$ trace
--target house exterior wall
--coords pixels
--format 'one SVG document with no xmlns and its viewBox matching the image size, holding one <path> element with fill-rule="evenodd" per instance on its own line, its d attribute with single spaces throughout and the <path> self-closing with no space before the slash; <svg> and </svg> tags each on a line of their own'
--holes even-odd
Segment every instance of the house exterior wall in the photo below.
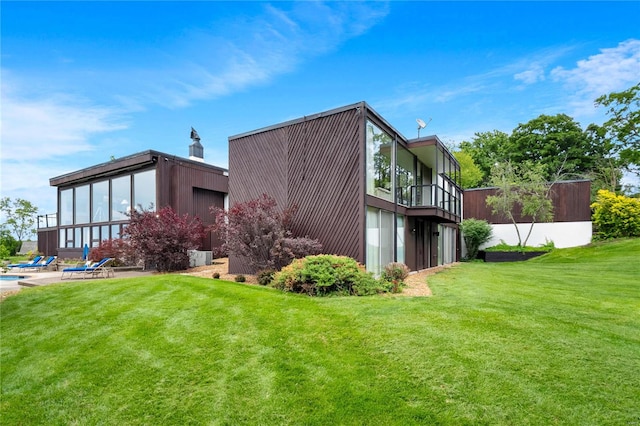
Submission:
<svg viewBox="0 0 640 426">
<path fill-rule="evenodd" d="M 297 212 L 293 221 L 293 230 L 296 236 L 306 236 L 322 241 L 324 251 L 349 256 L 364 263 L 363 225 L 361 152 L 362 140 L 362 116 L 354 107 L 331 115 L 310 117 L 283 126 L 229 139 L 229 205 L 248 201 L 266 194 L 274 198 L 281 208 L 297 206 Z M 230 256 L 229 263 L 229 273 L 254 273 L 242 259 Z"/>
</svg>

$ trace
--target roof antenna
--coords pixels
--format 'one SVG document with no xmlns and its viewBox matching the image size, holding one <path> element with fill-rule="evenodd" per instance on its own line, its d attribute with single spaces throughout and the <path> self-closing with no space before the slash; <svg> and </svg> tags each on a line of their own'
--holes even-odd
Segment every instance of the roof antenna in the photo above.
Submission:
<svg viewBox="0 0 640 426">
<path fill-rule="evenodd" d="M 425 128 L 432 120 L 432 118 L 429 118 L 428 122 L 425 123 L 422 119 L 418 118 L 416 121 L 418 125 L 417 129 L 418 131 L 418 138 L 420 138 L 420 130 Z"/>
</svg>

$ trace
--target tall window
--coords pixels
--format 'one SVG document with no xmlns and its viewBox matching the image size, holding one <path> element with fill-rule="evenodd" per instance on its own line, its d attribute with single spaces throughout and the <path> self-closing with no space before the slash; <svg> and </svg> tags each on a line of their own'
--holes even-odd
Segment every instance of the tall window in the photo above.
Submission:
<svg viewBox="0 0 640 426">
<path fill-rule="evenodd" d="M 367 121 L 366 130 L 366 170 L 367 194 L 373 195 L 391 201 L 394 199 L 392 191 L 393 179 L 391 168 L 392 158 L 393 139 L 370 121 Z"/>
<path fill-rule="evenodd" d="M 59 215 L 60 225 L 69 225 L 73 224 L 73 189 L 68 189 L 60 191 L 60 213 Z"/>
<path fill-rule="evenodd" d="M 132 199 L 131 198 L 131 176 L 124 176 L 122 177 L 112 179 L 111 208 L 112 221 L 125 220 L 129 219 L 126 213 L 130 212 Z"/>
<path fill-rule="evenodd" d="M 75 223 L 80 224 L 89 223 L 90 215 L 90 188 L 88 184 L 83 186 L 77 187 L 75 189 Z"/>
<path fill-rule="evenodd" d="M 155 169 L 153 169 L 148 171 L 137 173 L 133 175 L 133 205 L 138 211 L 147 210 L 155 210 L 156 198 L 156 184 L 155 180 L 156 176 Z"/>
<path fill-rule="evenodd" d="M 367 263 L 367 269 L 377 275 L 380 274 L 383 268 L 394 260 L 394 221 L 392 212 L 374 208 L 369 206 L 367 209 L 366 257 Z"/>
<path fill-rule="evenodd" d="M 92 215 L 91 222 L 93 223 L 109 221 L 109 181 L 103 181 L 92 184 Z"/>
<path fill-rule="evenodd" d="M 398 204 L 410 205 L 411 199 L 411 187 L 416 184 L 414 176 L 415 176 L 414 167 L 414 156 L 406 149 L 399 145 L 397 147 L 396 183 L 398 199 Z"/>
</svg>

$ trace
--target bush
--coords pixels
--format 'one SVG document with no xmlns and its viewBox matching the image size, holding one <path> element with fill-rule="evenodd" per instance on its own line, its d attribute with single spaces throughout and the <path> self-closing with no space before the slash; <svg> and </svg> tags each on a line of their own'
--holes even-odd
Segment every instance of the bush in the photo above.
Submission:
<svg viewBox="0 0 640 426">
<path fill-rule="evenodd" d="M 384 287 L 366 269 L 351 257 L 326 255 L 315 255 L 295 260 L 275 275 L 272 283 L 273 287 L 286 291 L 298 293 L 303 293 L 313 296 L 320 296 L 333 294 L 346 295 L 356 295 L 360 296 L 384 292 Z"/>
<path fill-rule="evenodd" d="M 264 193 L 261 198 L 242 203 L 235 203 L 228 211 L 215 207 L 210 209 L 215 218 L 215 223 L 210 229 L 225 243 L 217 250 L 217 254 L 230 253 L 244 259 L 253 271 L 268 269 L 278 270 L 290 263 L 292 259 L 322 252 L 320 242 L 305 237 L 299 238 L 294 238 L 291 228 L 292 220 L 296 210 L 295 206 L 280 211 L 275 200 Z"/>
<path fill-rule="evenodd" d="M 212 278 L 214 279 L 218 279 L 220 278 L 220 274 L 216 272 L 217 273 L 213 273 Z"/>
<path fill-rule="evenodd" d="M 235 279 L 235 283 L 236 282 L 242 283 L 246 281 L 246 277 L 243 275 L 236 275 L 234 279 Z"/>
<path fill-rule="evenodd" d="M 393 262 L 386 265 L 381 275 L 381 280 L 388 284 L 388 290 L 394 293 L 399 293 L 404 285 L 404 280 L 408 277 L 410 270 L 404 263 Z"/>
<path fill-rule="evenodd" d="M 257 280 L 260 285 L 266 286 L 270 284 L 273 280 L 276 271 L 271 269 L 261 270 L 257 275 Z"/>
<path fill-rule="evenodd" d="M 0 246 L 4 247 L 9 254 L 7 256 L 15 256 L 20 248 L 22 243 L 13 237 L 8 230 L 0 230 Z"/>
<path fill-rule="evenodd" d="M 137 264 L 139 257 L 132 248 L 128 240 L 118 239 L 110 239 L 101 241 L 98 247 L 92 248 L 89 252 L 88 260 L 98 261 L 107 257 L 114 259 L 112 265 L 117 267 L 120 266 L 132 266 Z"/>
<path fill-rule="evenodd" d="M 606 239 L 628 237 L 636 237 L 640 236 L 640 199 L 632 198 L 614 194 L 615 193 L 605 190 L 599 190 L 597 194 L 597 200 L 590 206 L 593 210 L 593 222 L 596 229 L 594 239 Z"/>
<path fill-rule="evenodd" d="M 485 220 L 471 219 L 463 220 L 460 225 L 467 251 L 466 259 L 471 260 L 477 257 L 480 246 L 490 240 L 492 235 L 492 226 Z"/>
</svg>

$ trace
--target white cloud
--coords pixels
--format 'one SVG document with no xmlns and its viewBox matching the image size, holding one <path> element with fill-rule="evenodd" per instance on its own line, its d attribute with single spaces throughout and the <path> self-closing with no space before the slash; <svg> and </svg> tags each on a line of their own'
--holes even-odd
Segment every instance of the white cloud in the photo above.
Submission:
<svg viewBox="0 0 640 426">
<path fill-rule="evenodd" d="M 534 83 L 545 80 L 544 70 L 543 66 L 539 64 L 533 64 L 530 68 L 514 75 L 514 79 L 521 81 L 526 85 L 534 84 Z"/>
<path fill-rule="evenodd" d="M 574 68 L 568 69 L 557 67 L 550 72 L 553 80 L 561 83 L 574 94 L 570 100 L 570 105 L 574 110 L 573 115 L 591 115 L 595 113 L 593 105 L 594 100 L 600 96 L 613 92 L 624 90 L 637 83 L 640 79 L 640 40 L 632 39 L 619 43 L 617 47 L 601 49 L 600 53 L 590 56 L 586 59 L 578 61 Z"/>
</svg>

